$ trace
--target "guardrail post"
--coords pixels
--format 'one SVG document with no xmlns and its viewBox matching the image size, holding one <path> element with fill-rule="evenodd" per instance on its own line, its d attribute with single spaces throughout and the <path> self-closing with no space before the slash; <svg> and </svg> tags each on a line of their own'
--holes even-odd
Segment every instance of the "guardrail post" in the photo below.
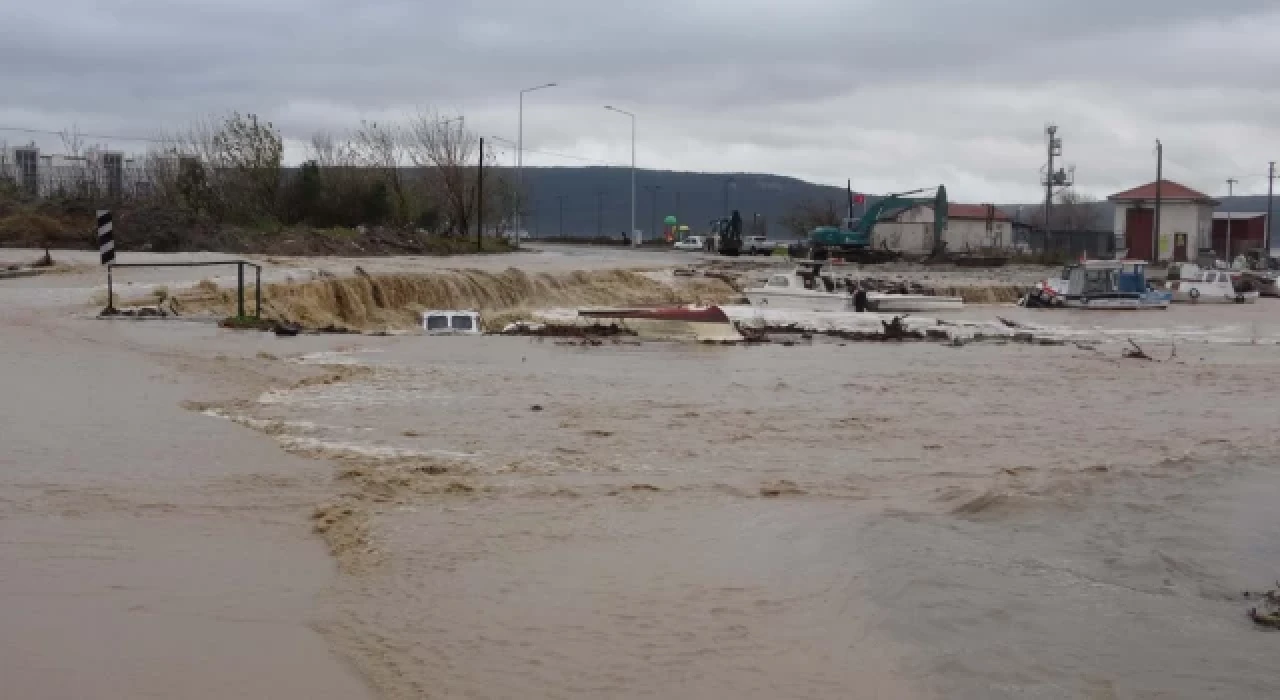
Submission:
<svg viewBox="0 0 1280 700">
<path fill-rule="evenodd" d="M 108 284 L 107 285 L 107 298 L 106 311 L 114 311 L 113 294 L 112 265 L 108 264 L 107 269 Z"/>
<path fill-rule="evenodd" d="M 245 318 L 244 277 L 244 262 L 237 262 L 238 285 L 237 302 L 237 318 Z"/>
</svg>

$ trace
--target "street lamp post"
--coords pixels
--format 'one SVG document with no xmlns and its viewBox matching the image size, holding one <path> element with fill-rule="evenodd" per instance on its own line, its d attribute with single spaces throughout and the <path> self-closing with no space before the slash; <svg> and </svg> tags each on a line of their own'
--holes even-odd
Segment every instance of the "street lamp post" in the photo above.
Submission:
<svg viewBox="0 0 1280 700">
<path fill-rule="evenodd" d="M 632 113 L 616 108 L 612 106 L 606 105 L 605 109 L 619 113 L 630 117 L 632 126 L 631 151 L 632 158 L 631 169 L 631 216 L 630 214 L 631 228 L 629 234 L 633 246 L 637 245 L 635 232 L 636 196 L 636 115 Z"/>
<path fill-rule="evenodd" d="M 516 200 L 515 229 L 513 237 L 514 248 L 519 248 L 520 231 L 521 221 L 522 180 L 523 130 L 523 98 L 525 93 L 554 87 L 558 84 L 554 82 L 520 90 L 519 97 L 518 135 L 517 144 L 517 187 Z"/>
</svg>

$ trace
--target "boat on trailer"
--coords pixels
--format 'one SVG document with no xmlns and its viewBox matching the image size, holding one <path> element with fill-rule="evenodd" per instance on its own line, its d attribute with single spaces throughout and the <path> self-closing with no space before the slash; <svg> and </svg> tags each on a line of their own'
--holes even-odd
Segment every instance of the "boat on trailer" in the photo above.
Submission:
<svg viewBox="0 0 1280 700">
<path fill-rule="evenodd" d="M 1172 291 L 1153 289 L 1146 279 L 1147 262 L 1139 260 L 1087 260 L 1065 267 L 1057 278 L 1043 281 L 1020 301 L 1020 305 L 1032 308 L 1065 308 L 1103 310 L 1132 310 L 1167 309 L 1172 301 Z"/>
</svg>

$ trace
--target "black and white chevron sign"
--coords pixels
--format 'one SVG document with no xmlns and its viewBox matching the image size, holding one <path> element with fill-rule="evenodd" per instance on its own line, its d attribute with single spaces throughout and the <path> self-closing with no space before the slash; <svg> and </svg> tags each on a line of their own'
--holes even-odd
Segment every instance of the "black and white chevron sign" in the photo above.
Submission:
<svg viewBox="0 0 1280 700">
<path fill-rule="evenodd" d="M 97 210 L 97 240 L 100 252 L 101 264 L 106 265 L 112 262 L 115 258 L 115 246 L 113 236 L 112 216 L 110 210 Z"/>
</svg>

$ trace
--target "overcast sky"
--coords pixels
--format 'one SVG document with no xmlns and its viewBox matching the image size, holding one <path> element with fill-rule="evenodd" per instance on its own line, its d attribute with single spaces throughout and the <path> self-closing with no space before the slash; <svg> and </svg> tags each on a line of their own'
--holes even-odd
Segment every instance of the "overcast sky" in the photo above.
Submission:
<svg viewBox="0 0 1280 700">
<path fill-rule="evenodd" d="M 223 0 L 213 2 L 182 0 L 9 0 L 0 11 L 0 126 L 147 136 L 207 114 L 232 110 L 255 112 L 280 126 L 296 159 L 310 133 L 430 109 L 465 114 L 467 126 L 484 136 L 516 137 L 518 90 L 554 80 L 560 87 L 531 94 L 525 100 L 525 147 L 621 164 L 630 162 L 629 121 L 601 108 L 608 103 L 639 114 L 639 166 L 682 170 L 772 172 L 837 185 L 852 177 L 855 189 L 875 193 L 944 183 L 956 200 L 1008 202 L 1037 199 L 1046 122 L 1057 122 L 1080 189 L 1099 197 L 1155 178 L 1154 139 L 1165 143 L 1166 176 L 1215 195 L 1226 193 L 1225 178 L 1240 178 L 1237 193 L 1265 193 L 1267 160 L 1280 159 L 1280 4 L 1273 0 L 1084 0 L 1053 4 L 1031 0 L 484 0 L 468 3 L 425 0 Z M 9 144 L 33 139 L 56 151 L 57 139 L 0 131 Z M 526 164 L 575 166 L 579 161 L 534 153 Z"/>
</svg>

